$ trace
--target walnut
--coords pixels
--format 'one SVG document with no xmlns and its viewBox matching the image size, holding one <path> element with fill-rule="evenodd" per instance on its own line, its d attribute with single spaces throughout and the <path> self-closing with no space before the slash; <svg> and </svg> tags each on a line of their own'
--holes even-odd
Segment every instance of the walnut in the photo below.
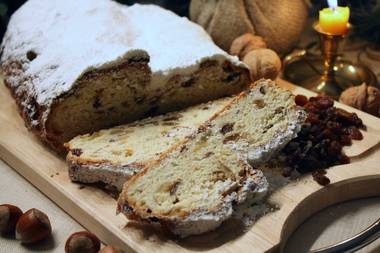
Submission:
<svg viewBox="0 0 380 253">
<path fill-rule="evenodd" d="M 231 55 L 235 55 L 239 57 L 239 59 L 243 59 L 245 55 L 252 51 L 256 49 L 263 48 L 267 48 L 267 45 L 263 38 L 259 36 L 255 36 L 251 33 L 247 33 L 243 35 L 236 38 L 232 43 L 230 49 L 230 53 Z"/>
<path fill-rule="evenodd" d="M 278 75 L 280 73 L 282 64 L 280 59 L 276 52 L 270 49 L 260 48 L 249 52 L 243 59 L 243 62 L 248 65 L 251 75 L 251 80 L 254 81 L 263 78 L 270 79 L 274 80 Z"/>
<path fill-rule="evenodd" d="M 380 116 L 380 91 L 376 87 L 368 86 L 364 82 L 362 85 L 349 88 L 342 93 L 340 97 L 339 101 L 347 105 L 351 106 L 369 113 L 376 116 Z"/>
</svg>

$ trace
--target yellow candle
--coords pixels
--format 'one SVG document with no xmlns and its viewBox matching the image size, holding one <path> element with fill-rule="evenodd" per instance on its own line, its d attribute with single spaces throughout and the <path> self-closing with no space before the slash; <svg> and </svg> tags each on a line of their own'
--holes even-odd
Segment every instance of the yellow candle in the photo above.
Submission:
<svg viewBox="0 0 380 253">
<path fill-rule="evenodd" d="M 326 8 L 324 9 L 319 12 L 319 24 L 322 31 L 335 35 L 342 35 L 348 32 L 348 24 L 350 13 L 350 11 L 348 7 L 340 7 L 338 6 L 334 8 Z"/>
</svg>

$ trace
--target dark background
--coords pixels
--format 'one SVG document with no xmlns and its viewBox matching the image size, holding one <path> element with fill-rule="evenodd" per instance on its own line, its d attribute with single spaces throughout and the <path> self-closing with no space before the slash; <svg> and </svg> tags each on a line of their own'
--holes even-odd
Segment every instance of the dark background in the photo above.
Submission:
<svg viewBox="0 0 380 253">
<path fill-rule="evenodd" d="M 348 5 L 351 9 L 351 16 L 350 21 L 354 26 L 353 36 L 359 37 L 372 43 L 380 47 L 380 0 L 339 0 L 339 5 Z M 154 3 L 171 10 L 181 16 L 188 16 L 189 6 L 190 0 L 116 0 L 126 5 L 130 5 L 134 3 Z M 7 25 L 9 18 L 13 12 L 19 8 L 26 0 L 0 0 L 0 41 L 1 41 Z M 319 10 L 327 6 L 327 0 L 311 0 L 313 7 L 311 10 L 311 15 L 316 18 L 317 18 Z M 262 1 L 260 0 L 251 0 L 254 1 Z"/>
<path fill-rule="evenodd" d="M 157 4 L 163 7 L 171 10 L 175 12 L 181 16 L 188 16 L 188 9 L 190 1 L 191 0 L 135 0 L 116 0 L 119 2 L 127 5 L 131 5 L 135 3 L 152 3 Z M 26 0 L 0 0 L 0 40 L 1 40 L 6 29 L 7 24 L 9 19 L 13 12 L 17 10 Z"/>
</svg>

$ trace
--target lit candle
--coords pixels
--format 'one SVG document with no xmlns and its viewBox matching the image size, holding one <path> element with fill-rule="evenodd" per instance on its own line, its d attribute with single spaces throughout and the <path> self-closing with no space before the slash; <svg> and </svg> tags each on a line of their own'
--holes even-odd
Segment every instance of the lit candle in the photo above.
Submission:
<svg viewBox="0 0 380 253">
<path fill-rule="evenodd" d="M 335 35 L 342 35 L 347 33 L 348 29 L 348 23 L 349 19 L 350 11 L 348 7 L 342 7 L 338 6 L 337 0 L 328 0 L 329 8 L 322 9 L 319 13 L 319 23 L 320 27 L 324 32 Z"/>
</svg>

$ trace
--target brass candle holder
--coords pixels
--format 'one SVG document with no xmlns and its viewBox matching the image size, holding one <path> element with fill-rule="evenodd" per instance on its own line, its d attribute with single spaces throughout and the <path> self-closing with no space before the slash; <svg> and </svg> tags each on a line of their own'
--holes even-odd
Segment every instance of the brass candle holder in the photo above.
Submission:
<svg viewBox="0 0 380 253">
<path fill-rule="evenodd" d="M 365 82 L 369 85 L 378 87 L 376 75 L 366 66 L 346 60 L 341 58 L 346 35 L 334 35 L 322 32 L 318 22 L 313 25 L 314 30 L 318 33 L 320 41 L 321 55 L 312 54 L 306 50 L 297 51 L 284 58 L 284 68 L 282 77 L 287 80 L 318 93 L 328 95 L 337 100 L 341 93 L 346 89 L 353 86 L 360 85 Z"/>
<path fill-rule="evenodd" d="M 341 93 L 347 85 L 342 85 L 337 79 L 336 73 L 337 67 L 337 59 L 341 54 L 344 44 L 344 39 L 346 34 L 338 35 L 330 34 L 323 31 L 319 25 L 319 22 L 316 22 L 313 26 L 314 30 L 318 32 L 320 40 L 320 45 L 323 58 L 323 71 L 322 75 L 313 79 L 309 80 L 309 83 L 305 85 L 305 87 L 320 94 L 328 95 L 337 99 Z M 347 31 L 348 31 L 350 27 L 348 24 Z"/>
<path fill-rule="evenodd" d="M 346 85 L 341 84 L 336 77 L 336 67 L 337 59 L 341 54 L 344 44 L 344 39 L 346 34 L 338 35 L 330 34 L 323 31 L 319 25 L 319 22 L 316 22 L 313 26 L 314 30 L 318 32 L 320 43 L 321 50 L 323 58 L 323 71 L 322 75 L 311 80 L 309 80 L 309 84 L 305 85 L 306 88 L 321 94 L 327 95 L 337 99 L 344 89 Z M 348 24 L 347 31 L 348 31 L 350 27 Z"/>
</svg>

